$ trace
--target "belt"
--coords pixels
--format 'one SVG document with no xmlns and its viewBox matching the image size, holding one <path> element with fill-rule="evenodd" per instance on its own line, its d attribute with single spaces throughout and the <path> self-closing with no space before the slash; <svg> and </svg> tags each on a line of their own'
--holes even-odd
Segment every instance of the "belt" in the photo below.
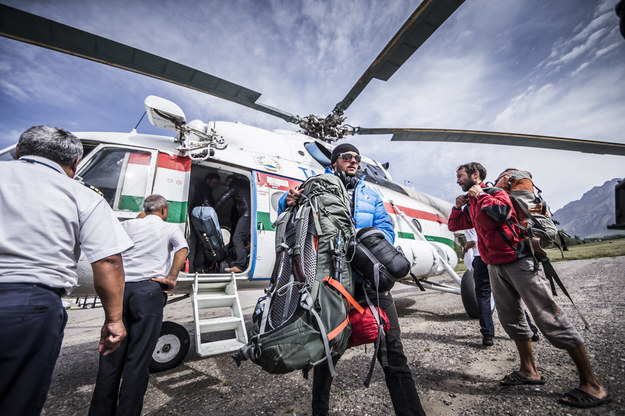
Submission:
<svg viewBox="0 0 625 416">
<path fill-rule="evenodd" d="M 64 296 L 66 293 L 65 289 L 63 288 L 57 288 L 51 287 L 41 284 L 35 284 L 33 285 L 50 291 L 56 294 L 60 297 Z"/>
<path fill-rule="evenodd" d="M 131 284 L 144 283 L 148 283 L 152 282 L 157 283 L 153 281 L 149 277 L 148 279 L 132 281 L 128 281 L 124 283 L 127 284 Z"/>
<path fill-rule="evenodd" d="M 65 296 L 66 292 L 64 288 L 56 288 L 41 284 L 37 283 L 28 283 L 8 282 L 0 283 L 0 287 L 12 289 L 17 288 L 38 287 L 52 292 L 56 294 L 60 297 Z"/>
</svg>

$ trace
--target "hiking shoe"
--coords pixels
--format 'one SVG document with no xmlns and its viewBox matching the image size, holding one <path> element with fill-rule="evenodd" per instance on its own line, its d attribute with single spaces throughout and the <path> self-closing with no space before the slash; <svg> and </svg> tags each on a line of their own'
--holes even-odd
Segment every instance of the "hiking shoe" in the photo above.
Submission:
<svg viewBox="0 0 625 416">
<path fill-rule="evenodd" d="M 540 339 L 539 335 L 537 334 L 539 333 L 535 333 L 531 338 L 531 341 L 534 342 L 538 342 Z"/>
<path fill-rule="evenodd" d="M 241 273 L 243 271 L 236 266 L 232 266 L 234 267 L 228 268 L 223 269 L 227 272 Z"/>
<path fill-rule="evenodd" d="M 484 336 L 482 342 L 483 345 L 488 347 L 493 345 L 493 338 L 488 336 Z"/>
</svg>

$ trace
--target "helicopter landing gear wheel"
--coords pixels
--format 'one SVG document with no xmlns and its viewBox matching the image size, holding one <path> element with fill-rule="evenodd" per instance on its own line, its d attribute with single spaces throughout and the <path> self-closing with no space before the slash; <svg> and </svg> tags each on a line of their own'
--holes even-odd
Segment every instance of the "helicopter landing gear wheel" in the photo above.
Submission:
<svg viewBox="0 0 625 416">
<path fill-rule="evenodd" d="M 462 302 L 466 312 L 469 317 L 476 319 L 479 317 L 479 309 L 475 292 L 475 284 L 473 279 L 472 270 L 467 270 L 463 275 L 461 281 L 461 286 L 460 284 Z"/>
<path fill-rule="evenodd" d="M 167 321 L 162 323 L 161 333 L 154 350 L 152 354 L 152 359 L 150 363 L 149 369 L 151 373 L 164 371 L 175 367 L 181 363 L 188 353 L 190 345 L 190 336 L 186 329 L 180 325 L 172 322 Z"/>
</svg>

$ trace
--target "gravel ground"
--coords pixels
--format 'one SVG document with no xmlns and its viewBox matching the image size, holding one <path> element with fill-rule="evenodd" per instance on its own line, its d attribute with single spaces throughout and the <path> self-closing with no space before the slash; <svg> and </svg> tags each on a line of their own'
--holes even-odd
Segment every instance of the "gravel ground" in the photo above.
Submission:
<svg viewBox="0 0 625 416">
<path fill-rule="evenodd" d="M 478 322 L 466 317 L 459 296 L 431 291 L 423 293 L 412 287 L 399 285 L 394 289 L 406 352 L 425 411 L 430 415 L 625 415 L 625 326 L 625 257 L 558 262 L 555 267 L 578 305 L 590 323 L 592 332 L 585 329 L 566 297 L 559 295 L 559 303 L 583 335 L 594 370 L 613 398 L 613 403 L 589 410 L 579 410 L 557 404 L 557 398 L 577 384 L 577 373 L 566 352 L 555 349 L 543 338 L 534 346 L 538 368 L 548 381 L 544 386 L 498 387 L 498 379 L 518 367 L 518 358 L 512 341 L 508 340 L 496 320 L 495 346 L 482 348 Z M 299 372 L 278 376 L 266 374 L 256 365 L 246 361 L 239 369 L 228 355 L 199 359 L 192 348 L 187 359 L 177 368 L 151 376 L 143 410 L 143 415 L 310 415 L 311 380 L 305 380 Z M 97 339 L 102 317 L 101 309 L 90 310 L 72 309 L 61 353 L 43 415 L 83 415 L 87 413 L 97 370 Z M 370 388 L 361 387 L 373 349 L 362 346 L 347 351 L 339 363 L 331 394 L 331 415 L 387 415 L 393 412 L 381 369 L 377 365 Z M 189 300 L 167 306 L 164 317 L 192 328 L 192 311 Z M 244 303 L 252 305 L 259 291 L 248 291 Z M 250 315 L 251 305 L 243 311 Z"/>
</svg>

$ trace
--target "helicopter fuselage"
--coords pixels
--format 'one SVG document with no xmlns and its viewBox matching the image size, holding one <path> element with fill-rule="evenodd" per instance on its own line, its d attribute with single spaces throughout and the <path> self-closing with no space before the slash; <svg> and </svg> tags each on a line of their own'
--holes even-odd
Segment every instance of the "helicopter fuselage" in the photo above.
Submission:
<svg viewBox="0 0 625 416">
<path fill-rule="evenodd" d="M 325 170 L 323 157 L 332 149 L 308 136 L 290 131 L 269 131 L 239 123 L 225 122 L 206 123 L 207 129 L 216 132 L 225 144 L 225 148 L 214 150 L 203 161 L 180 155 L 180 148 L 173 137 L 130 133 L 80 132 L 76 134 L 84 144 L 86 154 L 77 171 L 77 179 L 101 191 L 121 221 L 136 217 L 140 212 L 143 199 L 154 192 L 163 195 L 170 203 L 168 222 L 178 224 L 188 238 L 190 245 L 189 265 L 180 274 L 176 288 L 178 293 L 188 293 L 197 271 L 200 276 L 225 274 L 222 267 L 207 271 L 194 270 L 193 263 L 196 247 L 189 219 L 196 191 L 208 173 L 217 173 L 220 177 L 220 185 L 212 191 L 216 198 L 223 190 L 226 177 L 233 175 L 248 180 L 252 206 L 248 265 L 244 271 L 237 275 L 237 280 L 263 281 L 270 278 L 275 258 L 273 222 L 277 219 L 279 198 L 290 188 L 296 186 L 308 177 L 321 173 Z M 363 177 L 381 196 L 394 225 L 397 245 L 401 247 L 413 265 L 411 272 L 420 278 L 443 273 L 436 251 L 455 266 L 457 258 L 453 249 L 454 237 L 447 227 L 447 217 L 451 204 L 394 183 L 388 172 L 379 162 L 363 156 Z M 74 292 L 76 296 L 93 294 L 91 269 L 84 259 L 79 263 L 79 285 Z M 231 206 L 224 206 L 218 212 L 225 243 L 232 228 Z M 415 226 L 430 243 L 418 239 L 414 232 Z M 400 217 L 398 209 L 405 214 L 404 219 Z M 413 224 L 406 223 L 406 215 Z"/>
</svg>

